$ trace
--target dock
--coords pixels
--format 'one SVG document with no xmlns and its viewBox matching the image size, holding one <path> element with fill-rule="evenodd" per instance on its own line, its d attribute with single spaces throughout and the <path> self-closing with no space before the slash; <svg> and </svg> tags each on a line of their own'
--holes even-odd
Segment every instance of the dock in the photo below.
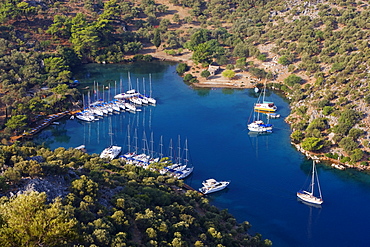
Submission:
<svg viewBox="0 0 370 247">
<path fill-rule="evenodd" d="M 62 118 L 67 115 L 74 114 L 74 112 L 66 111 L 59 113 L 50 115 L 48 116 L 40 123 L 36 127 L 32 128 L 29 132 L 26 132 L 21 135 L 16 136 L 12 136 L 10 139 L 11 142 L 14 142 L 19 140 L 23 138 L 31 138 L 36 134 L 40 132 L 41 130 L 45 128 L 51 124 L 53 124 L 53 122 Z"/>
</svg>

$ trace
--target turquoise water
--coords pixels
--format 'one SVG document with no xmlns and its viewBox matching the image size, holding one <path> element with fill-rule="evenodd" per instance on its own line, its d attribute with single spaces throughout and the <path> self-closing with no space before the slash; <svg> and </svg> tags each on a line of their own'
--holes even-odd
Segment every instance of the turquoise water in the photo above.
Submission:
<svg viewBox="0 0 370 247">
<path fill-rule="evenodd" d="M 127 150 L 127 125 L 132 131 L 137 130 L 138 145 L 141 149 L 145 133 L 150 146 L 150 138 L 152 133 L 154 150 L 159 152 L 159 140 L 163 135 L 164 153 L 168 152 L 170 139 L 172 139 L 174 151 L 177 150 L 178 135 L 182 146 L 186 137 L 189 147 L 190 159 L 195 168 L 193 173 L 185 182 L 195 188 L 200 187 L 203 180 L 213 178 L 232 181 L 226 190 L 208 196 L 212 204 L 229 210 L 239 222 L 248 221 L 252 224 L 252 233 L 258 232 L 273 242 L 273 246 L 367 246 L 370 239 L 367 225 L 370 215 L 368 208 L 370 204 L 370 176 L 349 170 L 340 171 L 321 164 L 317 165 L 324 201 L 322 208 L 312 207 L 297 201 L 295 193 L 304 185 L 312 163 L 292 147 L 289 140 L 290 128 L 283 120 L 289 113 L 289 104 L 276 94 L 268 92 L 268 101 L 274 101 L 282 118 L 270 120 L 274 125 L 274 133 L 257 136 L 249 134 L 246 125 L 257 97 L 252 89 L 237 90 L 209 89 L 195 90 L 185 84 L 175 71 L 176 65 L 168 63 L 136 63 L 129 65 L 86 65 L 75 78 L 91 88 L 94 81 L 106 86 L 110 84 L 112 88 L 104 94 L 106 99 L 120 90 L 120 79 L 125 90 L 127 90 L 128 72 L 135 87 L 138 77 L 140 89 L 145 78 L 147 92 L 149 92 L 149 72 L 152 77 L 152 87 L 153 95 L 157 100 L 157 105 L 143 107 L 141 112 L 135 114 L 121 113 L 90 123 L 66 119 L 60 121 L 60 125 L 51 126 L 35 138 L 36 143 L 43 143 L 53 149 L 60 147 L 76 147 L 82 144 L 86 145 L 88 153 L 99 153 L 110 143 L 109 128 L 109 117 L 112 121 L 113 142 Z M 132 132 L 129 137 L 134 137 Z"/>
</svg>

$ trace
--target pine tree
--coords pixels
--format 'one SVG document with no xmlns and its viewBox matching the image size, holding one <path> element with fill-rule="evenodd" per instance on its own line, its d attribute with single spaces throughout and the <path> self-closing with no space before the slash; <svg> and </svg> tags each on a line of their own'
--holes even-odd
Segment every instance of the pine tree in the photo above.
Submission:
<svg viewBox="0 0 370 247">
<path fill-rule="evenodd" d="M 157 29 L 155 29 L 154 32 L 154 36 L 152 42 L 157 48 L 158 50 L 158 48 L 161 44 L 161 40 L 160 31 Z"/>
</svg>

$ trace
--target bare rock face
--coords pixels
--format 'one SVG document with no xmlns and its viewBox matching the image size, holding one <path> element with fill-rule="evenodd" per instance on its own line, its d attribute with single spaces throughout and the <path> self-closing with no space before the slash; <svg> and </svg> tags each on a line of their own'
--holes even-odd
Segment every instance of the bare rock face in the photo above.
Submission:
<svg viewBox="0 0 370 247">
<path fill-rule="evenodd" d="M 22 194 L 28 192 L 34 191 L 41 192 L 45 192 L 47 195 L 47 199 L 49 203 L 54 199 L 58 197 L 64 198 L 69 192 L 68 189 L 71 185 L 71 181 L 78 176 L 74 172 L 70 172 L 65 175 L 58 175 L 48 176 L 41 178 L 36 178 L 32 179 L 30 178 L 26 178 L 22 179 L 22 183 L 17 189 L 0 196 L 6 196 L 10 197 L 16 195 Z"/>
<path fill-rule="evenodd" d="M 70 185 L 63 176 L 50 176 L 48 177 L 42 178 L 30 179 L 26 182 L 25 186 L 21 188 L 20 189 L 17 193 L 17 194 L 21 194 L 25 192 L 35 191 L 40 192 L 46 192 L 48 201 L 51 201 L 57 197 L 61 197 L 62 198 L 66 196 L 69 192 L 68 193 L 68 188 Z"/>
</svg>

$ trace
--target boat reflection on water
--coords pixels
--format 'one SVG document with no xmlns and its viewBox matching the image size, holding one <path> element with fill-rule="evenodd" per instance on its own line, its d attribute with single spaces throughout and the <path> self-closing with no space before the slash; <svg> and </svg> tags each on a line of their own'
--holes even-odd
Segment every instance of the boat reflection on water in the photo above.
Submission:
<svg viewBox="0 0 370 247">
<path fill-rule="evenodd" d="M 248 132 L 248 135 L 251 137 L 266 136 L 270 135 L 272 132 L 257 132 L 252 131 Z"/>
<path fill-rule="evenodd" d="M 303 200 L 297 197 L 297 201 L 302 203 L 303 204 L 307 205 L 307 206 L 321 209 L 322 207 L 322 205 L 318 204 L 310 203 Z"/>
</svg>

